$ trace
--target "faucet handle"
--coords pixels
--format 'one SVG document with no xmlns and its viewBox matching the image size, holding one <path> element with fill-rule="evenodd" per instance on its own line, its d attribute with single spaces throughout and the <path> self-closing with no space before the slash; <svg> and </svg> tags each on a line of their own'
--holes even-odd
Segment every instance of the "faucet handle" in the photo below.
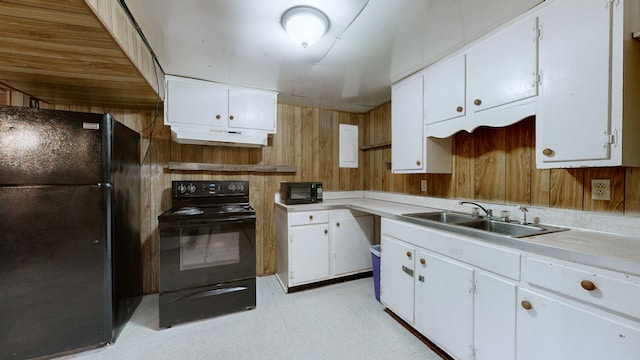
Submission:
<svg viewBox="0 0 640 360">
<path fill-rule="evenodd" d="M 517 208 L 516 209 L 521 212 L 520 213 L 519 223 L 521 224 L 525 224 L 527 223 L 526 216 L 526 212 L 528 212 L 528 210 L 525 206 L 521 205 L 519 205 L 515 207 Z"/>
</svg>

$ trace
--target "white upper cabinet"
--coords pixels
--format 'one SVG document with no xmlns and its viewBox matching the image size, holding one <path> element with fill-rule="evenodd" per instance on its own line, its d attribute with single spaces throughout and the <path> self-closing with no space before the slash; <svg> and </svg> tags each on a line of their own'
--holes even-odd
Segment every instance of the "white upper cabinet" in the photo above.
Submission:
<svg viewBox="0 0 640 360">
<path fill-rule="evenodd" d="M 536 156 L 538 168 L 584 167 L 601 166 L 640 166 L 640 100 L 640 42 L 633 40 L 631 34 L 639 30 L 638 0 L 616 1 L 602 1 L 560 0 L 549 3 L 540 13 L 541 36 L 540 47 L 541 88 L 536 121 Z"/>
<path fill-rule="evenodd" d="M 532 11 L 504 26 L 467 47 L 425 70 L 425 135 L 441 138 L 450 136 L 461 130 L 471 131 L 480 126 L 502 127 L 519 121 L 528 116 L 535 115 L 538 90 L 538 29 L 536 12 Z"/>
<path fill-rule="evenodd" d="M 240 88 L 199 80 L 166 75 L 165 124 L 171 126 L 172 133 L 174 140 L 180 143 L 201 144 L 243 144 L 250 145 L 267 145 L 267 134 L 276 134 L 277 106 L 277 92 Z"/>
<path fill-rule="evenodd" d="M 451 173 L 451 157 L 452 145 L 451 138 L 440 139 L 434 138 L 427 138 L 424 134 L 424 95 L 423 74 L 417 74 L 392 86 L 392 172 L 396 174 L 403 173 Z"/>
<path fill-rule="evenodd" d="M 537 17 L 532 15 L 526 17 L 499 31 L 488 38 L 469 48 L 466 53 L 467 57 L 467 110 L 476 113 L 529 98 L 537 96 Z M 507 122 L 518 119 L 504 119 Z"/>
<path fill-rule="evenodd" d="M 466 75 L 465 54 L 458 54 L 452 58 L 427 70 L 424 76 L 424 102 L 425 124 L 431 124 L 446 120 L 457 118 L 465 115 L 466 103 L 465 97 L 466 85 Z"/>
<path fill-rule="evenodd" d="M 397 84 L 392 87 L 392 170 L 394 173 L 401 172 L 424 172 L 424 157 L 422 154 L 424 150 L 423 121 L 423 77 L 420 75 L 408 79 L 401 83 Z"/>
</svg>

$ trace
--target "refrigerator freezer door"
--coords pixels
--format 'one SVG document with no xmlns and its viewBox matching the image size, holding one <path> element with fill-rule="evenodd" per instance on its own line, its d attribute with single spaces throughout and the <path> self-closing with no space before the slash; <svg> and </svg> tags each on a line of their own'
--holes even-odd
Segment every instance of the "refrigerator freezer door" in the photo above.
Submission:
<svg viewBox="0 0 640 360">
<path fill-rule="evenodd" d="M 103 115 L 16 107 L 0 106 L 0 185 L 78 184 L 89 184 L 93 185 L 103 182 L 105 176 L 103 140 L 104 124 Z"/>
<path fill-rule="evenodd" d="M 92 346 L 99 346 L 112 340 L 111 264 L 107 259 L 110 253 L 110 243 L 106 241 L 106 205 L 110 190 L 97 186 L 0 186 L 0 285 L 0 359 L 30 358 Z"/>
</svg>

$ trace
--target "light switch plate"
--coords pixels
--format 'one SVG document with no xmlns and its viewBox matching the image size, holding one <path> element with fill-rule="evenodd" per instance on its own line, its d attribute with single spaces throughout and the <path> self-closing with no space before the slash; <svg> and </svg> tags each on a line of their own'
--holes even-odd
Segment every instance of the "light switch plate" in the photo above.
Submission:
<svg viewBox="0 0 640 360">
<path fill-rule="evenodd" d="M 428 180 L 425 179 L 421 180 L 421 190 L 422 192 L 426 192 L 427 190 L 427 181 Z"/>
<path fill-rule="evenodd" d="M 591 179 L 591 184 L 592 200 L 610 200 L 611 196 L 610 183 L 610 179 Z"/>
</svg>

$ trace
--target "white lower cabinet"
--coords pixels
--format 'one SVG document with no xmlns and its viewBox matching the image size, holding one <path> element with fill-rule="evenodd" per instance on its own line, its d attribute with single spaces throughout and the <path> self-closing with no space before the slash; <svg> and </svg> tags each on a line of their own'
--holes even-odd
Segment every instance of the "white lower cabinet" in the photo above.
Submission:
<svg viewBox="0 0 640 360">
<path fill-rule="evenodd" d="M 332 257 L 331 276 L 336 277 L 372 270 L 372 261 L 370 247 L 374 238 L 373 232 L 374 228 L 373 220 L 373 216 L 368 214 L 349 210 L 334 210 L 330 212 L 330 237 L 332 244 Z"/>
<path fill-rule="evenodd" d="M 517 331 L 517 359 L 579 359 L 584 360 L 595 359 L 637 359 L 640 353 L 640 333 L 639 329 L 594 312 L 584 307 L 564 301 L 560 298 L 542 295 L 536 292 L 520 289 L 518 299 L 521 305 L 517 317 L 518 324 Z"/>
<path fill-rule="evenodd" d="M 516 336 L 516 312 L 517 286 L 514 282 L 484 271 L 476 271 L 476 289 L 474 319 L 475 358 L 491 360 L 510 360 L 515 358 Z"/>
<path fill-rule="evenodd" d="M 515 353 L 516 281 L 511 278 L 519 279 L 520 259 L 519 253 L 479 242 L 472 239 L 396 220 L 382 219 L 381 228 L 381 300 L 388 308 L 453 357 L 457 359 L 513 359 Z M 496 274 L 486 268 L 501 272 Z"/>
<path fill-rule="evenodd" d="M 382 233 L 381 240 L 381 263 L 380 292 L 381 302 L 385 305 L 409 324 L 414 324 L 414 267 L 415 247 L 404 242 Z M 385 222 L 383 219 L 383 227 Z"/>
<path fill-rule="evenodd" d="M 276 222 L 277 258 L 277 276 L 286 291 L 293 287 L 368 271 L 372 268 L 371 255 L 369 247 L 373 242 L 373 215 L 347 210 L 332 210 L 289 212 L 285 209 L 277 207 L 275 213 Z"/>
<path fill-rule="evenodd" d="M 466 264 L 421 249 L 416 252 L 415 297 L 415 326 L 418 331 L 435 342 L 440 347 L 453 357 L 461 359 L 470 359 L 473 352 L 473 315 L 474 283 L 474 269 Z"/>
<path fill-rule="evenodd" d="M 640 296 L 640 278 L 630 275 L 563 261 L 551 258 L 532 256 L 525 259 L 523 267 L 523 281 L 518 291 L 517 332 L 517 359 L 637 359 L 640 353 L 640 312 L 637 307 Z"/>
</svg>

